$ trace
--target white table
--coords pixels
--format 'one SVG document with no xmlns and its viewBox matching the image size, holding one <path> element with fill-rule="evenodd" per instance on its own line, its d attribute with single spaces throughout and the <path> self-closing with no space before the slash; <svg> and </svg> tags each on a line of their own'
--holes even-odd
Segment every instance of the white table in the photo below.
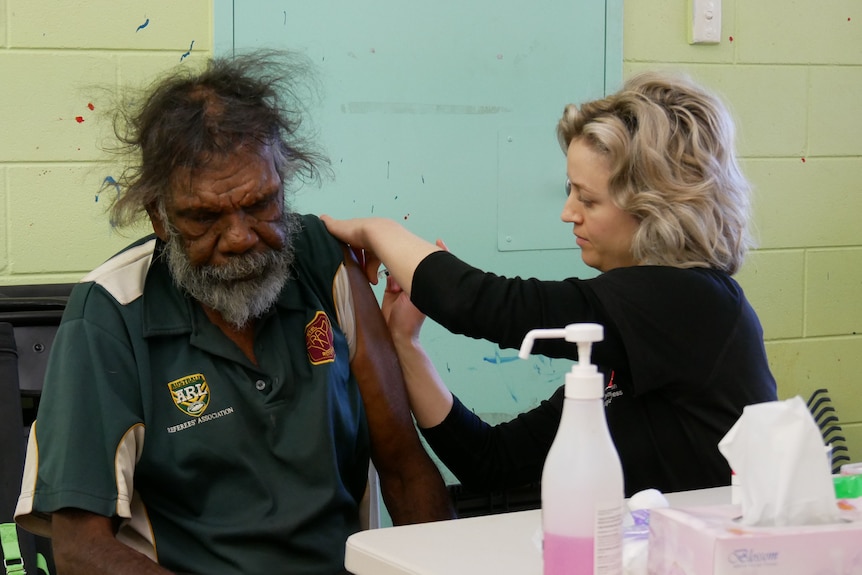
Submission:
<svg viewBox="0 0 862 575">
<path fill-rule="evenodd" d="M 542 575 L 542 560 L 539 544 L 541 517 L 539 509 L 447 521 L 360 531 L 347 540 L 345 563 L 347 570 L 356 575 L 476 575 L 484 573 L 498 575 Z M 684 507 L 730 503 L 730 487 L 665 494 L 672 507 Z"/>
</svg>

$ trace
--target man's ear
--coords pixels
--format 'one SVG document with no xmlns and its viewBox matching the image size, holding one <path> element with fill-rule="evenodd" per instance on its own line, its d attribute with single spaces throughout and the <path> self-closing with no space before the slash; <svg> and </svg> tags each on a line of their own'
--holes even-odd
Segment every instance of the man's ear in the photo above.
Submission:
<svg viewBox="0 0 862 575">
<path fill-rule="evenodd" d="M 150 219 L 153 229 L 158 238 L 167 243 L 168 238 L 166 222 L 164 222 L 157 207 L 153 204 L 147 206 L 146 210 Z"/>
</svg>

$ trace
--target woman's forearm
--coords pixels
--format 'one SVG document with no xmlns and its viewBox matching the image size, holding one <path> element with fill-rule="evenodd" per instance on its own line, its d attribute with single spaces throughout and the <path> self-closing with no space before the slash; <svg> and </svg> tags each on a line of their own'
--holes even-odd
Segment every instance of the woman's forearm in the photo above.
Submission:
<svg viewBox="0 0 862 575">
<path fill-rule="evenodd" d="M 416 339 L 408 338 L 395 338 L 395 344 L 407 389 L 410 405 L 417 423 L 422 428 L 428 428 L 433 427 L 441 423 L 449 413 L 453 404 L 453 398 L 452 394 L 443 382 L 430 359 Z"/>
<path fill-rule="evenodd" d="M 368 225 L 367 236 L 371 245 L 371 250 L 375 252 L 389 272 L 408 295 L 412 289 L 413 275 L 420 262 L 430 254 L 442 248 L 415 235 L 399 224 L 390 220 L 375 221 L 374 225 Z"/>
</svg>

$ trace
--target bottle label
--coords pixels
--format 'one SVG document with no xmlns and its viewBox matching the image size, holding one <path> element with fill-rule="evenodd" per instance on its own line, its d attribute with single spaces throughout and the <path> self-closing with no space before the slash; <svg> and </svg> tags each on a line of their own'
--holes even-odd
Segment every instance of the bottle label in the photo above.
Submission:
<svg viewBox="0 0 862 575">
<path fill-rule="evenodd" d="M 622 575 L 622 524 L 623 510 L 621 505 L 617 504 L 609 507 L 597 505 L 595 517 L 595 563 L 594 574 L 599 575 Z"/>
</svg>

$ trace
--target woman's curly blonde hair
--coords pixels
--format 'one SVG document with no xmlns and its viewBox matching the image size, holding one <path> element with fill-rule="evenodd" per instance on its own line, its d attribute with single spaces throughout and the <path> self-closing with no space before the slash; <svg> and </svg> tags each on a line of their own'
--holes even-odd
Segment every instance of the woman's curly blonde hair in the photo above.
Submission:
<svg viewBox="0 0 862 575">
<path fill-rule="evenodd" d="M 740 170 L 734 151 L 735 130 L 729 111 L 718 98 L 684 76 L 650 72 L 631 77 L 614 95 L 577 106 L 567 105 L 557 127 L 558 140 L 565 154 L 572 140 L 582 141 L 609 160 L 610 170 L 609 192 L 616 205 L 635 216 L 640 223 L 632 243 L 633 255 L 638 264 L 713 268 L 732 274 L 738 271 L 751 244 L 749 232 L 750 186 Z"/>
</svg>

